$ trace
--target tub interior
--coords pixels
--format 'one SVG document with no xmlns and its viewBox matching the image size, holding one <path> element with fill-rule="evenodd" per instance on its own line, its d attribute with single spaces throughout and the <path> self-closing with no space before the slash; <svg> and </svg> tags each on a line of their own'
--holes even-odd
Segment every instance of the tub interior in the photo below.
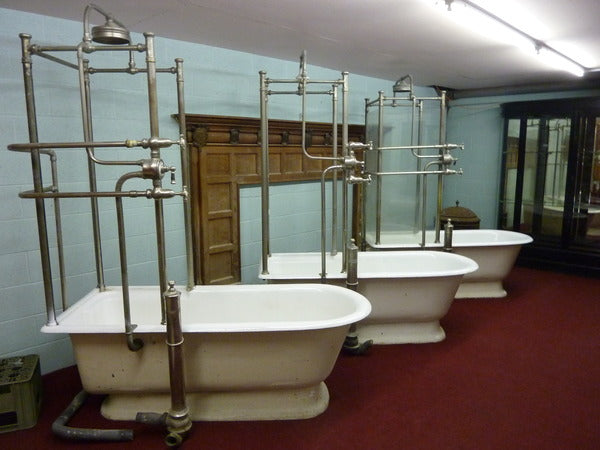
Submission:
<svg viewBox="0 0 600 450">
<path fill-rule="evenodd" d="M 322 284 L 301 284 L 276 286 L 256 285 L 198 286 L 189 291 L 181 287 L 181 312 L 182 328 L 184 332 L 244 332 L 251 331 L 304 330 L 345 325 L 363 319 L 370 311 L 370 305 L 364 297 L 350 290 Z M 58 326 L 43 326 L 42 331 L 48 333 L 103 333 L 122 332 L 124 325 L 121 287 L 116 286 L 100 292 L 96 289 L 88 294 L 69 309 L 57 317 Z M 131 321 L 138 325 L 134 332 L 165 332 L 165 326 L 160 324 L 160 298 L 158 287 L 130 287 Z"/>
<path fill-rule="evenodd" d="M 388 251 L 384 252 L 358 252 L 358 278 L 413 278 L 462 275 L 477 270 L 477 264 L 469 258 L 459 255 L 435 251 Z M 318 251 L 310 253 L 285 253 L 273 254 L 269 259 L 269 273 L 259 275 L 264 279 L 318 279 L 321 271 L 321 255 Z M 327 255 L 326 261 L 327 278 L 336 279 L 346 279 L 346 274 L 341 272 L 342 262 L 342 256 L 340 252 L 336 256 Z"/>
</svg>

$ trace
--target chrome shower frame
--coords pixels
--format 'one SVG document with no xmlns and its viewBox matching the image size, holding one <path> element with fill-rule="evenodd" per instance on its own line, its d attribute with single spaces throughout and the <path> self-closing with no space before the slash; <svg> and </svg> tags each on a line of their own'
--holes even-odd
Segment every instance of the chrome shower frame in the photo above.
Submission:
<svg viewBox="0 0 600 450">
<path fill-rule="evenodd" d="M 412 76 L 406 75 L 398 80 L 393 87 L 393 93 L 391 97 L 384 95 L 384 91 L 379 91 L 376 100 L 365 99 L 365 129 L 368 133 L 369 108 L 377 107 L 377 145 L 370 149 L 376 156 L 375 172 L 366 168 L 365 173 L 375 178 L 375 244 L 381 244 L 383 177 L 413 175 L 417 175 L 416 194 L 418 204 L 415 214 L 415 225 L 421 232 L 421 247 L 425 247 L 427 192 L 427 177 L 431 175 L 437 176 L 436 216 L 435 221 L 435 243 L 440 243 L 440 219 L 442 210 L 443 188 L 443 178 L 448 175 L 462 174 L 462 169 L 450 169 L 458 160 L 451 155 L 453 150 L 464 149 L 464 145 L 447 143 L 446 132 L 447 99 L 446 91 L 441 90 L 439 97 L 418 97 L 414 95 Z M 396 146 L 382 146 L 385 115 L 385 108 L 410 107 L 410 145 Z M 437 144 L 423 144 L 424 105 L 428 102 L 439 103 L 439 132 Z M 386 171 L 383 165 L 383 154 L 387 151 L 410 151 L 416 160 L 416 170 Z M 363 247 L 366 247 L 366 220 L 362 220 L 361 230 Z M 363 196 L 362 212 L 365 219 L 368 214 L 365 198 Z M 436 170 L 431 168 L 437 166 Z"/>
<path fill-rule="evenodd" d="M 349 225 L 348 189 L 350 185 L 370 181 L 362 176 L 363 162 L 356 159 L 354 150 L 369 148 L 365 143 L 348 143 L 348 72 L 342 72 L 339 80 L 311 80 L 307 73 L 306 50 L 300 56 L 299 74 L 293 79 L 268 79 L 266 71 L 259 71 L 260 83 L 261 152 L 261 189 L 262 253 L 262 274 L 268 274 L 268 259 L 270 253 L 269 200 L 269 159 L 268 98 L 273 95 L 295 95 L 301 97 L 301 146 L 304 157 L 315 160 L 331 161 L 331 165 L 321 172 L 321 281 L 326 282 L 326 201 L 325 186 L 327 173 L 332 172 L 332 220 L 331 255 L 337 254 L 338 172 L 343 172 L 342 209 L 342 271 L 346 272 L 346 262 L 347 249 L 351 243 Z M 306 146 L 306 100 L 308 95 L 329 95 L 332 101 L 332 156 L 320 156 L 310 154 Z M 338 152 L 338 101 L 338 91 L 342 88 L 342 135 L 341 139 L 342 149 L 341 156 Z M 296 90 L 271 90 L 270 85 L 290 85 L 296 85 Z M 332 89 L 320 90 L 309 90 L 310 85 L 330 85 Z"/>
<path fill-rule="evenodd" d="M 173 67 L 157 69 L 153 33 L 144 33 L 145 43 L 117 45 L 93 44 L 89 29 L 89 12 L 95 10 L 106 16 L 109 27 L 117 26 L 119 33 L 130 34 L 121 23 L 91 3 L 84 12 L 84 38 L 79 44 L 70 46 L 48 46 L 32 44 L 30 34 L 20 34 L 29 142 L 9 145 L 8 150 L 30 153 L 34 189 L 19 193 L 20 198 L 30 198 L 35 200 L 46 311 L 46 326 L 57 325 L 51 258 L 45 200 L 53 200 L 54 206 L 59 273 L 63 311 L 68 308 L 60 203 L 61 199 L 90 198 L 97 287 L 100 291 L 106 290 L 104 274 L 98 203 L 98 198 L 114 198 L 116 203 L 118 236 L 126 341 L 130 351 L 139 351 L 144 343 L 133 336 L 136 325 L 132 321 L 129 304 L 129 290 L 125 232 L 122 199 L 142 197 L 153 200 L 156 231 L 157 256 L 160 291 L 156 293 L 161 305 L 161 323 L 166 324 L 168 336 L 177 336 L 181 331 L 181 322 L 169 320 L 166 300 L 171 297 L 173 289 L 168 285 L 163 200 L 176 197 L 182 197 L 187 267 L 187 288 L 191 289 L 194 283 L 191 226 L 190 177 L 185 135 L 186 131 L 183 86 L 183 59 L 177 58 Z M 146 74 L 150 136 L 142 139 L 129 139 L 118 141 L 95 141 L 93 136 L 90 76 L 99 73 Z M 34 92 L 33 61 L 35 55 L 77 71 L 83 132 L 83 142 L 40 142 L 38 134 L 38 122 Z M 158 113 L 157 73 L 175 74 L 178 109 L 179 135 L 176 139 L 160 138 Z M 76 192 L 59 190 L 57 150 L 84 150 L 87 155 L 89 190 Z M 181 399 L 184 386 L 183 356 L 180 350 L 174 356 L 175 362 L 169 365 L 173 400 L 170 415 L 177 415 L 177 426 L 171 432 L 179 433 L 184 428 L 187 433 L 189 417 L 180 411 L 187 411 Z M 169 172 L 173 184 L 176 167 L 168 166 L 161 158 L 161 149 L 179 147 L 181 166 L 181 191 L 163 188 L 162 179 Z M 99 148 L 140 148 L 149 150 L 149 157 L 138 160 L 104 160 L 97 157 L 94 151 Z M 128 64 L 124 67 L 95 68 L 90 66 L 87 55 L 106 51 L 128 53 Z M 123 166 L 124 172 L 117 181 L 113 191 L 100 191 L 97 186 L 96 169 L 98 165 Z M 146 190 L 123 190 L 123 183 L 134 178 L 146 180 L 151 184 Z M 41 155 L 49 155 L 52 180 L 51 185 L 43 185 Z M 145 67 L 136 67 L 135 53 L 145 54 Z M 74 63 L 56 55 L 74 54 L 76 62 Z M 137 166 L 138 170 L 126 171 L 126 166 Z M 169 311 L 172 316 L 180 313 Z"/>
</svg>

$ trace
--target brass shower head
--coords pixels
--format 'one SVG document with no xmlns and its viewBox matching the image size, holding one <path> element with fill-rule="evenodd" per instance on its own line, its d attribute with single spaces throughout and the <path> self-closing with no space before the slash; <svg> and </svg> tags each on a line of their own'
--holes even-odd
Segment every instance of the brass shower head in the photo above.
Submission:
<svg viewBox="0 0 600 450">
<path fill-rule="evenodd" d="M 126 27 L 112 16 L 93 3 L 89 3 L 85 9 L 84 14 L 84 34 L 83 38 L 84 42 L 88 42 L 93 41 L 100 44 L 117 45 L 130 44 L 131 42 L 130 34 Z M 93 27 L 90 34 L 89 19 L 89 15 L 91 11 L 96 11 L 105 17 L 106 21 L 104 25 Z"/>
<path fill-rule="evenodd" d="M 97 43 L 113 45 L 131 44 L 130 32 L 127 29 L 116 24 L 112 18 L 108 18 L 105 24 L 101 26 L 96 26 L 92 28 L 91 33 L 92 40 Z"/>
</svg>

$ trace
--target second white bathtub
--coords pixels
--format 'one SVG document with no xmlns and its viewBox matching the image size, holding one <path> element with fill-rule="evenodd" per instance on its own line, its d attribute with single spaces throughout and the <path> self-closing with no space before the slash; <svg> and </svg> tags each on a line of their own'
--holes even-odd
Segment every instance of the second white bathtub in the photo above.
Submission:
<svg viewBox="0 0 600 450">
<path fill-rule="evenodd" d="M 358 252 L 358 292 L 366 296 L 372 306 L 371 314 L 357 324 L 357 332 L 361 341 L 371 339 L 377 344 L 421 343 L 442 341 L 446 334 L 438 321 L 447 314 L 463 276 L 476 270 L 478 265 L 469 258 L 459 255 L 435 251 L 388 251 L 386 252 Z M 287 253 L 273 254 L 268 261 L 268 274 L 259 275 L 270 283 L 285 283 L 314 282 L 320 280 L 321 266 L 321 254 L 317 252 L 310 253 Z M 344 285 L 346 276 L 341 270 L 341 253 L 334 256 L 327 255 L 327 281 L 335 284 Z"/>
</svg>

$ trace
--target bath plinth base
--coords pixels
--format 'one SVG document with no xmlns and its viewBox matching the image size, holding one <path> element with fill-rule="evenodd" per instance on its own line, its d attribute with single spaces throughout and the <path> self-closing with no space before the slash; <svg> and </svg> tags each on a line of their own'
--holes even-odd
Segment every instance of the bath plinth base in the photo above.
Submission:
<svg viewBox="0 0 600 450">
<path fill-rule="evenodd" d="M 323 381 L 313 386 L 297 388 L 231 392 L 199 392 L 186 394 L 186 401 L 192 421 L 239 421 L 309 419 L 322 413 L 327 409 L 329 401 L 328 389 Z M 138 412 L 146 412 L 163 413 L 169 409 L 171 400 L 169 394 L 153 393 L 133 393 L 129 394 L 111 394 L 102 402 L 101 413 L 105 418 L 112 420 L 123 420 L 134 421 Z"/>
<path fill-rule="evenodd" d="M 372 340 L 374 345 L 397 344 L 407 344 L 430 343 L 439 342 L 445 339 L 446 335 L 438 320 L 426 322 L 402 323 L 370 323 L 357 325 L 357 333 L 361 341 Z"/>
<path fill-rule="evenodd" d="M 502 298 L 507 296 L 507 293 L 501 281 L 496 281 L 464 282 L 464 281 L 460 284 L 455 297 L 457 299 L 480 298 Z"/>
</svg>

